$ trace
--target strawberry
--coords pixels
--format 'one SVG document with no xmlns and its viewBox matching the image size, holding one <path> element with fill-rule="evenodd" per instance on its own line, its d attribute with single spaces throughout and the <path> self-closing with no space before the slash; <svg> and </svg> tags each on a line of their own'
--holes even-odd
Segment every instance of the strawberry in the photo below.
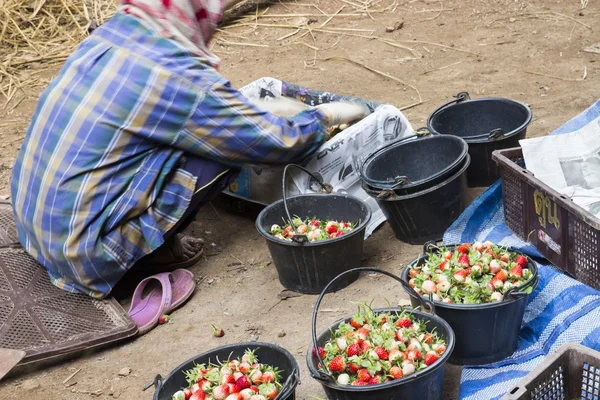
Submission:
<svg viewBox="0 0 600 400">
<path fill-rule="evenodd" d="M 367 369 L 362 369 L 358 371 L 357 376 L 361 381 L 368 382 L 372 377 L 370 373 L 369 373 Z"/>
<path fill-rule="evenodd" d="M 501 293 L 497 292 L 493 292 L 490 297 L 491 301 L 501 301 L 503 299 L 503 295 Z"/>
<path fill-rule="evenodd" d="M 436 293 L 437 291 L 437 286 L 434 281 L 429 280 L 425 280 L 422 285 L 422 289 L 425 294 L 432 293 Z"/>
<path fill-rule="evenodd" d="M 503 282 L 507 280 L 508 278 L 508 274 L 506 270 L 502 269 L 499 271 L 498 271 L 494 277 L 494 279 L 499 279 Z"/>
<path fill-rule="evenodd" d="M 402 328 L 409 328 L 412 324 L 412 323 L 409 318 L 404 317 L 397 320 L 399 321 L 396 322 L 396 326 Z"/>
<path fill-rule="evenodd" d="M 410 278 L 412 278 L 416 277 L 419 273 L 419 271 L 415 269 L 410 268 L 412 269 L 409 270 L 409 274 Z"/>
<path fill-rule="evenodd" d="M 351 383 L 352 386 L 364 386 L 368 385 L 368 383 L 364 381 L 360 380 L 356 380 Z"/>
<path fill-rule="evenodd" d="M 350 324 L 353 328 L 358 329 L 362 327 L 364 323 L 364 318 L 361 316 L 355 316 L 350 319 Z"/>
<path fill-rule="evenodd" d="M 321 347 L 318 347 L 319 352 L 319 356 L 320 354 L 321 358 L 325 358 L 326 352 L 325 354 L 325 350 Z M 315 357 L 317 356 L 316 349 L 314 348 L 313 347 L 312 352 Z"/>
<path fill-rule="evenodd" d="M 213 389 L 213 398 L 216 400 L 222 400 L 226 399 L 229 394 L 230 390 L 229 386 L 227 384 L 223 384 L 223 385 L 218 386 Z"/>
<path fill-rule="evenodd" d="M 454 279 L 458 281 L 459 282 L 464 282 L 468 273 L 469 272 L 465 269 L 462 269 L 458 271 L 453 275 Z"/>
<path fill-rule="evenodd" d="M 410 350 L 408 353 L 408 359 L 413 361 L 417 361 L 421 359 L 422 355 L 420 351 L 415 349 L 416 350 Z"/>
<path fill-rule="evenodd" d="M 510 254 L 508 253 L 503 253 L 500 258 L 501 261 L 505 263 L 509 262 L 510 258 Z"/>
<path fill-rule="evenodd" d="M 398 379 L 402 378 L 403 374 L 402 373 L 402 369 L 396 365 L 389 370 L 389 375 L 391 375 L 394 379 Z"/>
<path fill-rule="evenodd" d="M 467 254 L 461 254 L 458 260 L 458 264 L 459 266 L 468 267 L 470 266 L 469 258 Z"/>
<path fill-rule="evenodd" d="M 434 363 L 434 362 L 438 360 L 438 356 L 436 352 L 430 351 L 431 352 L 427 352 L 424 358 L 424 363 L 429 366 L 430 365 Z"/>
<path fill-rule="evenodd" d="M 187 397 L 187 395 L 185 391 L 184 390 L 184 395 L 185 399 L 194 400 L 205 400 L 206 396 L 204 392 L 202 391 L 198 391 L 192 394 L 190 393 L 189 397 Z"/>
<path fill-rule="evenodd" d="M 524 256 L 520 255 L 516 257 L 515 262 L 515 263 L 519 264 L 523 268 L 527 266 L 528 262 L 527 258 Z"/>
<path fill-rule="evenodd" d="M 473 246 L 476 250 L 480 252 L 484 250 L 484 245 L 482 242 L 476 241 Z"/>
<path fill-rule="evenodd" d="M 371 348 L 371 344 L 367 341 L 364 341 L 360 343 L 361 350 L 364 352 L 370 349 Z"/>
<path fill-rule="evenodd" d="M 168 315 L 160 315 L 158 319 L 158 323 L 162 325 L 162 324 L 166 324 L 170 320 L 170 316 Z"/>
<path fill-rule="evenodd" d="M 465 255 L 469 253 L 469 249 L 470 245 L 471 244 L 465 243 L 464 244 L 457 246 L 456 250 L 460 253 L 465 254 Z"/>
<path fill-rule="evenodd" d="M 254 385 L 250 388 L 253 392 L 258 393 L 259 393 L 259 388 L 257 386 Z"/>
<path fill-rule="evenodd" d="M 375 376 L 373 376 L 368 382 L 369 385 L 376 385 L 381 383 L 381 377 L 377 375 Z"/>
<path fill-rule="evenodd" d="M 497 278 L 493 278 L 490 284 L 491 284 L 493 290 L 503 287 L 504 284 L 502 280 Z"/>
<path fill-rule="evenodd" d="M 338 229 L 336 225 L 332 224 L 326 228 L 327 233 L 330 234 L 337 233 L 338 231 Z"/>
<path fill-rule="evenodd" d="M 348 385 L 350 380 L 350 376 L 348 374 L 344 373 L 342 374 L 340 374 L 337 378 L 337 383 L 341 385 Z"/>
<path fill-rule="evenodd" d="M 285 238 L 290 237 L 294 235 L 293 227 L 289 226 L 285 228 L 282 234 Z"/>
<path fill-rule="evenodd" d="M 430 344 L 433 340 L 433 336 L 430 334 L 428 333 L 424 335 L 422 341 L 427 344 Z"/>
<path fill-rule="evenodd" d="M 309 226 L 310 225 L 314 227 L 318 227 L 319 225 L 319 221 L 317 220 L 313 220 L 309 222 Z"/>
<path fill-rule="evenodd" d="M 410 363 L 407 363 L 403 365 L 402 370 L 404 376 L 412 375 L 415 371 L 416 369 L 414 365 Z"/>
<path fill-rule="evenodd" d="M 441 264 L 440 262 L 439 268 L 442 272 L 443 271 L 447 269 L 449 265 L 449 261 L 448 260 L 444 260 Z"/>
<path fill-rule="evenodd" d="M 255 369 L 251 371 L 248 377 L 255 385 L 261 383 L 262 381 L 262 374 L 260 370 L 259 369 Z"/>
<path fill-rule="evenodd" d="M 240 393 L 242 389 L 236 384 L 228 384 L 230 391 L 231 394 L 235 394 Z"/>
<path fill-rule="evenodd" d="M 395 332 L 395 339 L 400 342 L 404 342 L 405 340 L 405 339 L 402 335 L 401 331 L 399 330 Z"/>
<path fill-rule="evenodd" d="M 211 382 L 205 379 L 202 379 L 202 380 L 198 382 L 198 385 L 199 389 L 204 391 L 207 392 L 209 391 L 211 386 L 212 386 Z M 193 388 L 192 391 L 194 391 Z M 195 384 L 194 386 L 196 386 Z"/>
<path fill-rule="evenodd" d="M 272 383 L 267 383 L 269 384 L 263 384 L 259 386 L 260 393 L 267 399 L 270 400 L 274 400 L 278 394 L 278 390 L 276 386 Z"/>
<path fill-rule="evenodd" d="M 184 397 L 185 400 L 189 400 L 192 396 L 193 394 L 192 390 L 188 389 L 184 389 L 183 391 Z M 204 394 L 204 392 L 201 393 Z"/>
<path fill-rule="evenodd" d="M 212 325 L 213 331 L 213 335 L 216 337 L 220 337 L 224 336 L 225 333 L 223 329 L 221 328 L 217 328 L 216 326 Z"/>
<path fill-rule="evenodd" d="M 523 267 L 519 264 L 517 263 L 510 271 L 510 276 L 513 277 L 522 277 L 523 275 Z"/>
<path fill-rule="evenodd" d="M 249 363 L 245 362 L 241 362 L 238 367 L 240 372 L 245 374 L 246 373 L 249 371 L 251 367 Z M 323 352 L 324 354 L 324 351 Z M 316 356 L 316 353 L 315 354 Z"/>
<path fill-rule="evenodd" d="M 252 400 L 266 400 L 265 396 L 261 395 L 254 395 L 249 399 Z"/>
<path fill-rule="evenodd" d="M 366 328 L 362 327 L 363 328 L 359 328 L 356 332 L 356 336 L 362 340 L 366 340 L 368 336 L 369 332 Z"/>
<path fill-rule="evenodd" d="M 396 348 L 394 349 L 392 349 L 389 353 L 388 360 L 391 362 L 393 362 L 402 357 L 402 353 Z"/>
<path fill-rule="evenodd" d="M 444 345 L 440 345 L 437 349 L 436 351 L 438 355 L 440 355 L 444 353 L 446 349 L 446 346 Z"/>
<path fill-rule="evenodd" d="M 303 234 L 307 233 L 308 229 L 308 226 L 304 224 L 301 224 L 297 229 L 298 233 Z"/>
<path fill-rule="evenodd" d="M 444 303 L 451 304 L 453 303 L 451 299 L 449 298 L 445 298 L 441 301 Z"/>
<path fill-rule="evenodd" d="M 379 346 L 378 346 L 375 348 L 375 352 L 379 358 L 379 359 L 383 360 L 387 360 L 389 358 L 389 354 L 383 347 Z"/>
<path fill-rule="evenodd" d="M 251 383 L 246 376 L 242 376 L 236 380 L 236 385 L 241 389 L 247 389 L 251 387 Z"/>
<path fill-rule="evenodd" d="M 354 375 L 355 374 L 359 371 L 360 367 L 360 365 L 354 363 L 350 363 L 348 367 L 349 372 Z"/>
<path fill-rule="evenodd" d="M 275 375 L 273 371 L 265 371 L 262 376 L 262 382 L 265 383 L 273 383 L 275 380 Z"/>
<path fill-rule="evenodd" d="M 236 381 L 232 374 L 226 374 L 221 377 L 221 383 L 224 384 L 232 384 L 236 382 Z"/>
<path fill-rule="evenodd" d="M 346 363 L 344 357 L 340 356 L 337 356 L 333 358 L 328 367 L 330 371 L 335 372 L 343 372 L 346 368 Z"/>
<path fill-rule="evenodd" d="M 348 357 L 359 355 L 362 353 L 362 350 L 359 343 L 354 343 L 347 347 L 346 352 Z"/>
<path fill-rule="evenodd" d="M 414 278 L 412 278 L 408 281 L 410 282 L 408 282 L 410 287 L 415 288 L 416 286 L 416 282 Z"/>
<path fill-rule="evenodd" d="M 341 231 L 338 231 L 337 234 L 336 232 L 334 237 L 339 237 L 344 235 L 345 233 Z"/>
<path fill-rule="evenodd" d="M 243 399 L 244 400 L 249 400 L 254 394 L 254 393 L 251 389 L 247 388 L 245 389 L 243 389 L 240 393 Z"/>
<path fill-rule="evenodd" d="M 449 250 L 445 252 L 443 257 L 447 260 L 448 260 L 452 259 L 454 254 L 453 253 L 453 252 Z"/>
<path fill-rule="evenodd" d="M 490 272 L 494 274 L 495 274 L 503 268 L 497 260 L 492 260 L 489 265 L 490 267 Z"/>
</svg>

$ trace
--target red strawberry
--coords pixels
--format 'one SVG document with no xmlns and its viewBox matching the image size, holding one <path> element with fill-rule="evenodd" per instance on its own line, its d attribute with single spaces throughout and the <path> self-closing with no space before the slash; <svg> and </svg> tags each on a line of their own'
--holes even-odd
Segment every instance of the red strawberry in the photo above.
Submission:
<svg viewBox="0 0 600 400">
<path fill-rule="evenodd" d="M 361 350 L 360 344 L 356 343 L 349 345 L 346 350 L 348 358 L 349 357 L 356 356 L 361 354 L 362 352 L 362 348 Z"/>
<path fill-rule="evenodd" d="M 262 378 L 262 382 L 265 383 L 273 383 L 275 380 L 275 375 L 273 371 L 267 371 L 263 373 Z"/>
<path fill-rule="evenodd" d="M 427 352 L 424 358 L 424 363 L 429 366 L 430 365 L 434 363 L 434 362 L 438 360 L 438 356 L 436 352 L 430 351 L 431 352 Z"/>
<path fill-rule="evenodd" d="M 510 254 L 509 253 L 505 253 L 501 255 L 500 260 L 505 263 L 509 262 L 510 258 Z"/>
<path fill-rule="evenodd" d="M 491 287 L 492 285 L 492 290 L 494 290 L 498 288 L 503 287 L 504 284 L 502 280 L 494 277 L 490 283 Z"/>
<path fill-rule="evenodd" d="M 452 259 L 454 254 L 453 253 L 453 252 L 449 250 L 444 253 L 444 257 L 447 261 L 448 260 Z"/>
<path fill-rule="evenodd" d="M 449 265 L 449 261 L 448 260 L 444 260 L 441 264 L 440 262 L 439 268 L 442 272 L 443 271 L 447 269 Z"/>
<path fill-rule="evenodd" d="M 337 226 L 333 224 L 326 228 L 327 233 L 330 234 L 337 233 L 338 231 L 338 230 Z"/>
<path fill-rule="evenodd" d="M 379 376 L 373 376 L 368 382 L 369 385 L 373 385 L 380 384 L 381 382 L 381 377 Z"/>
<path fill-rule="evenodd" d="M 309 225 L 316 227 L 320 226 L 319 225 L 319 221 L 317 220 L 313 220 L 309 222 Z"/>
<path fill-rule="evenodd" d="M 170 317 L 169 315 L 160 315 L 158 319 L 158 323 L 161 324 L 161 325 L 167 323 L 168 321 L 169 323 Z"/>
<path fill-rule="evenodd" d="M 241 392 L 242 389 L 236 384 L 228 384 L 230 390 L 230 394 L 236 394 L 240 392 Z"/>
<path fill-rule="evenodd" d="M 228 396 L 230 392 L 230 388 L 227 384 L 223 384 L 223 385 L 218 386 L 213 389 L 213 398 L 216 400 L 223 400 Z"/>
<path fill-rule="evenodd" d="M 508 276 L 508 274 L 506 270 L 502 269 L 499 271 L 498 271 L 494 277 L 494 279 L 498 279 L 502 281 L 503 282 L 507 280 Z"/>
<path fill-rule="evenodd" d="M 364 386 L 368 385 L 368 383 L 364 381 L 360 380 L 356 380 L 351 383 L 352 386 Z"/>
<path fill-rule="evenodd" d="M 230 374 L 226 374 L 221 377 L 221 383 L 224 384 L 232 384 L 236 382 L 235 378 Z"/>
<path fill-rule="evenodd" d="M 444 345 L 440 345 L 437 350 L 438 355 L 440 355 L 444 353 L 446 349 L 446 346 Z"/>
<path fill-rule="evenodd" d="M 356 336 L 362 340 L 366 340 L 369 333 L 369 332 L 366 328 L 362 327 L 363 328 L 359 328 L 356 332 Z"/>
<path fill-rule="evenodd" d="M 416 361 L 421 359 L 422 355 L 420 351 L 415 349 L 416 350 L 410 350 L 408 353 L 408 359 L 413 360 L 411 361 Z"/>
<path fill-rule="evenodd" d="M 396 323 L 396 326 L 402 328 L 409 328 L 412 324 L 412 323 L 409 318 L 403 317 L 404 318 L 400 318 Z"/>
<path fill-rule="evenodd" d="M 256 386 L 254 385 L 249 388 L 256 393 L 259 393 L 259 388 Z"/>
<path fill-rule="evenodd" d="M 405 340 L 405 339 L 402 335 L 401 331 L 399 330 L 395 332 L 395 336 L 396 340 L 400 342 L 404 342 Z"/>
<path fill-rule="evenodd" d="M 330 371 L 335 372 L 343 372 L 346 368 L 346 364 L 345 360 L 343 356 L 337 356 L 333 358 L 328 367 Z"/>
<path fill-rule="evenodd" d="M 423 342 L 427 344 L 429 344 L 433 341 L 433 337 L 432 335 L 427 333 L 423 337 Z"/>
<path fill-rule="evenodd" d="M 183 391 L 185 400 L 189 400 L 192 396 L 193 392 L 189 389 L 184 389 Z M 203 394 L 205 393 L 203 392 L 202 392 Z"/>
<path fill-rule="evenodd" d="M 350 363 L 348 367 L 348 369 L 351 374 L 355 374 L 359 371 L 360 367 L 359 365 L 354 363 Z"/>
<path fill-rule="evenodd" d="M 415 269 L 412 269 L 412 267 L 409 271 L 409 275 L 412 279 L 413 278 L 419 274 L 419 271 Z"/>
<path fill-rule="evenodd" d="M 458 265 L 460 266 L 469 267 L 470 265 L 469 258 L 467 254 L 461 254 L 461 255 L 458 260 Z"/>
<path fill-rule="evenodd" d="M 455 279 L 460 282 L 464 282 L 468 273 L 469 272 L 465 269 L 462 269 L 458 271 L 453 275 L 454 279 Z"/>
<path fill-rule="evenodd" d="M 202 383 L 200 382 L 198 383 L 193 385 L 190 390 L 193 393 L 200 390 L 203 390 Z"/>
<path fill-rule="evenodd" d="M 370 373 L 369 373 L 367 369 L 360 369 L 357 374 L 359 380 L 360 379 L 361 381 L 368 382 L 372 377 Z"/>
<path fill-rule="evenodd" d="M 515 262 L 516 263 L 520 265 L 520 266 L 524 268 L 528 263 L 527 258 L 524 256 L 520 255 L 516 257 Z"/>
<path fill-rule="evenodd" d="M 402 378 L 403 374 L 402 373 L 402 369 L 396 365 L 389 370 L 389 375 L 391 375 L 394 379 L 398 379 Z"/>
<path fill-rule="evenodd" d="M 337 231 L 339 232 L 335 233 L 335 237 L 339 237 L 344 235 L 345 233 L 341 231 Z"/>
<path fill-rule="evenodd" d="M 189 398 L 187 395 L 185 391 L 184 390 L 184 395 L 185 399 L 194 400 L 204 400 L 206 397 L 205 393 L 202 391 L 198 391 L 192 394 L 190 393 Z"/>
<path fill-rule="evenodd" d="M 523 268 L 520 264 L 516 264 L 510 271 L 510 276 L 513 277 L 522 277 L 523 275 Z"/>
<path fill-rule="evenodd" d="M 326 354 L 324 349 L 322 347 L 318 347 L 319 351 L 319 356 L 320 354 L 321 358 L 324 358 Z M 317 356 L 316 349 L 314 348 L 313 347 L 312 352 L 315 357 Z"/>
<path fill-rule="evenodd" d="M 350 324 L 353 328 L 358 329 L 362 327 L 364 323 L 364 320 L 362 316 L 355 316 L 350 319 Z"/>
<path fill-rule="evenodd" d="M 252 386 L 251 383 L 246 376 L 241 376 L 243 377 L 238 378 L 236 382 L 236 385 L 240 387 L 240 389 L 244 389 L 249 388 Z"/>
<path fill-rule="evenodd" d="M 469 252 L 470 244 L 466 243 L 463 244 L 458 246 L 456 249 L 459 253 L 466 254 L 470 253 Z"/>
<path fill-rule="evenodd" d="M 221 328 L 217 328 L 216 326 L 212 325 L 213 329 L 213 335 L 216 337 L 220 337 L 224 336 L 225 333 L 223 329 Z"/>
<path fill-rule="evenodd" d="M 364 352 L 370 349 L 371 348 L 371 344 L 367 341 L 364 341 L 360 343 L 360 346 L 363 352 Z"/>
<path fill-rule="evenodd" d="M 379 359 L 383 360 L 387 360 L 389 358 L 389 354 L 383 347 L 379 346 L 378 346 L 375 348 L 375 352 L 379 358 Z"/>
</svg>

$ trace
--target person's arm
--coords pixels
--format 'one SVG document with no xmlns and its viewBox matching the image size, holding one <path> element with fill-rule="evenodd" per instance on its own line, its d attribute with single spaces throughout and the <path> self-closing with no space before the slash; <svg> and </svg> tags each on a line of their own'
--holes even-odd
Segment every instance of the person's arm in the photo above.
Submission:
<svg viewBox="0 0 600 400">
<path fill-rule="evenodd" d="M 265 166 L 300 162 L 315 152 L 326 139 L 325 114 L 317 109 L 308 109 L 288 118 L 279 117 L 258 108 L 239 92 L 226 83 L 217 83 L 207 92 L 194 111 L 184 129 L 172 145 L 185 151 L 226 164 L 237 165 L 247 164 Z"/>
</svg>

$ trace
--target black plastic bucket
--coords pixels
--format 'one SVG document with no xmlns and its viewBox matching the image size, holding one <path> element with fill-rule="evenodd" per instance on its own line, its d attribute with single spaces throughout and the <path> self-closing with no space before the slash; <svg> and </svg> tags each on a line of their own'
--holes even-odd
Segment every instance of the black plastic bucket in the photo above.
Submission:
<svg viewBox="0 0 600 400">
<path fill-rule="evenodd" d="M 531 279 L 519 287 L 509 289 L 501 302 L 481 304 L 449 304 L 434 300 L 436 314 L 445 320 L 452 328 L 458 340 L 449 361 L 451 363 L 461 365 L 482 365 L 500 361 L 513 354 L 518 344 L 518 337 L 529 295 L 524 292 L 517 291 L 529 287 L 535 288 L 539 280 L 537 263 L 529 258 L 527 268 L 533 273 Z M 412 265 L 423 263 L 428 255 L 424 255 L 409 263 L 404 269 L 401 275 L 403 281 L 408 282 L 408 276 L 409 270 Z M 414 292 L 408 292 L 413 306 L 419 304 L 422 297 Z M 513 248 L 508 248 L 509 251 L 523 255 L 525 255 Z M 424 254 L 430 249 L 427 243 L 424 247 Z M 449 249 L 454 250 L 457 245 L 447 245 Z"/>
<path fill-rule="evenodd" d="M 287 198 L 284 192 L 284 198 L 266 207 L 259 215 L 256 221 L 257 230 L 266 240 L 281 283 L 286 289 L 309 294 L 318 294 L 335 277 L 345 271 L 360 266 L 362 257 L 366 226 L 371 217 L 371 210 L 364 202 L 353 196 L 342 194 L 305 194 Z M 353 231 L 337 238 L 316 242 L 309 242 L 301 235 L 295 235 L 299 240 L 283 241 L 276 238 L 269 232 L 272 224 L 280 224 L 285 217 L 290 221 L 293 214 L 302 217 L 315 217 L 322 220 L 327 219 L 358 223 Z M 358 274 L 353 274 L 338 282 L 330 290 L 338 290 L 347 286 L 358 278 Z M 286 177 L 287 168 L 295 165 L 291 164 L 284 170 L 284 182 Z M 317 178 L 312 177 L 321 183 Z"/>
<path fill-rule="evenodd" d="M 408 195 L 398 196 L 393 190 L 374 190 L 366 187 L 363 180 L 363 189 L 372 197 L 376 199 L 379 206 L 386 217 L 397 239 L 410 244 L 422 244 L 430 240 L 437 240 L 441 238 L 446 230 L 466 208 L 468 200 L 466 172 L 471 158 L 467 155 L 460 169 L 447 179 L 430 188 Z"/>
<path fill-rule="evenodd" d="M 523 103 L 507 98 L 486 98 L 470 99 L 468 93 L 463 92 L 456 95 L 455 99 L 440 107 L 430 115 L 427 124 L 429 132 L 436 134 L 460 136 L 469 144 L 469 152 L 471 159 L 471 165 L 467 172 L 469 187 L 489 186 L 500 178 L 498 167 L 491 157 L 493 151 L 506 148 L 519 147 L 519 140 L 525 138 L 527 128 L 532 119 L 531 109 Z"/>
<path fill-rule="evenodd" d="M 435 363 L 425 369 L 403 378 L 378 385 L 366 386 L 339 385 L 328 370 L 320 371 L 317 366 L 325 364 L 318 353 L 316 357 L 312 352 L 313 348 L 323 347 L 330 337 L 334 328 L 342 322 L 349 322 L 351 316 L 337 321 L 317 336 L 316 327 L 318 309 L 327 289 L 326 287 L 318 299 L 313 312 L 312 330 L 313 342 L 309 347 L 306 358 L 309 371 L 312 377 L 321 383 L 328 399 L 347 400 L 441 400 L 443 392 L 444 365 L 452 352 L 455 342 L 455 335 L 448 323 L 436 315 L 414 310 L 412 314 L 418 318 L 427 322 L 428 329 L 434 329 L 437 334 L 447 342 L 446 350 Z M 377 268 L 363 267 L 342 273 L 330 283 L 334 286 L 337 279 L 344 279 L 344 275 L 361 272 L 373 272 L 386 275 L 398 281 L 409 293 L 413 291 L 408 284 L 395 275 Z M 421 297 L 419 302 L 421 307 L 426 309 L 433 313 L 435 309 L 430 302 Z M 401 308 L 385 308 L 373 310 L 377 312 L 402 312 Z"/>
<path fill-rule="evenodd" d="M 247 349 L 255 350 L 255 353 L 261 363 L 276 367 L 281 370 L 281 377 L 283 384 L 276 399 L 281 400 L 287 399 L 291 400 L 295 400 L 295 390 L 299 380 L 299 368 L 296 361 L 290 352 L 280 347 L 269 343 L 251 342 L 228 345 L 208 351 L 186 361 L 177 367 L 164 379 L 158 374 L 152 383 L 146 386 L 145 390 L 154 384 L 155 387 L 154 400 L 171 400 L 174 393 L 187 387 L 187 383 L 183 371 L 192 369 L 195 365 L 212 362 L 222 361 L 242 357 Z"/>
<path fill-rule="evenodd" d="M 430 135 L 418 138 L 414 135 L 384 147 L 369 156 L 362 165 L 359 171 L 362 179 L 370 189 L 393 189 L 397 195 L 411 194 L 435 185 L 452 175 L 461 168 L 468 151 L 468 144 L 460 138 L 455 136 Z"/>
</svg>

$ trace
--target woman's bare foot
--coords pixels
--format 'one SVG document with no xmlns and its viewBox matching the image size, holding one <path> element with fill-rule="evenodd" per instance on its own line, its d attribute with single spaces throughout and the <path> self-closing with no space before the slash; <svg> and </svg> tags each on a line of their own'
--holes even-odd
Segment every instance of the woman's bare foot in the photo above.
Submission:
<svg viewBox="0 0 600 400">
<path fill-rule="evenodd" d="M 180 268 L 185 268 L 194 264 L 199 258 L 203 252 L 204 240 L 200 238 L 196 238 L 192 236 L 181 234 L 176 234 L 170 238 L 157 250 L 143 258 L 137 263 L 142 268 L 142 264 L 150 267 L 153 269 L 158 268 L 165 272 Z"/>
</svg>

